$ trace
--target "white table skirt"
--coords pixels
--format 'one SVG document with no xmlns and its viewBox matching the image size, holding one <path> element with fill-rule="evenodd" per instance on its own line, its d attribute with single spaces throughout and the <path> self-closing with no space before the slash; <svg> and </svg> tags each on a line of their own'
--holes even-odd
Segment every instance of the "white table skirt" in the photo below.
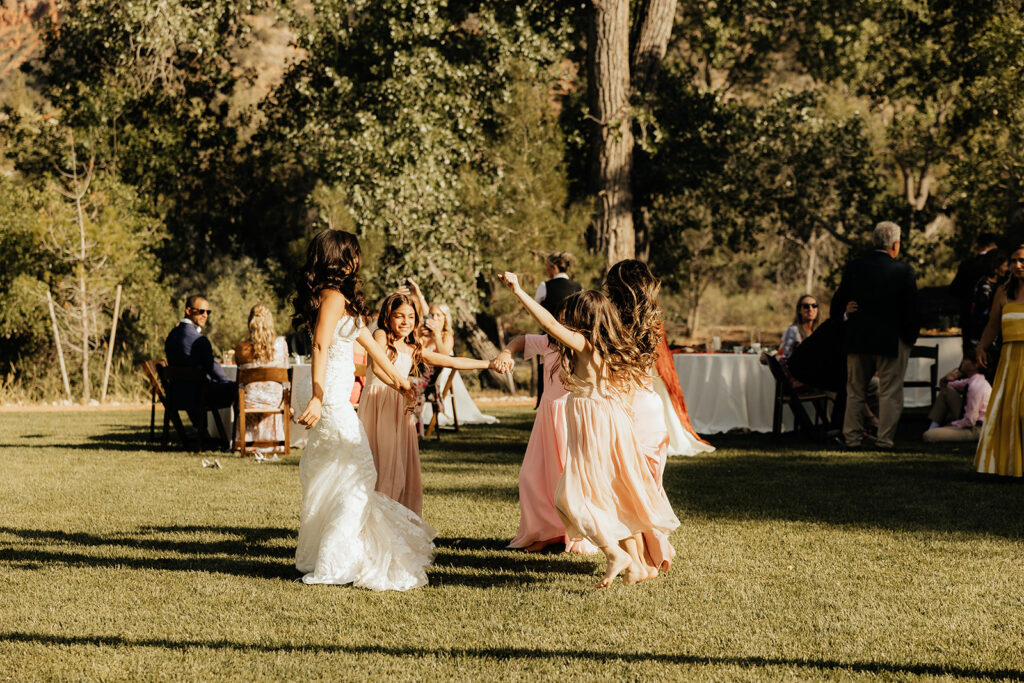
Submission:
<svg viewBox="0 0 1024 683">
<path fill-rule="evenodd" d="M 745 429 L 757 432 L 771 432 L 775 382 L 769 369 L 760 363 L 757 354 L 674 354 L 674 363 L 693 426 L 700 435 L 726 432 L 733 429 Z M 938 378 L 957 366 L 961 357 L 961 337 L 921 337 L 916 344 L 920 346 L 939 346 Z M 930 379 L 931 359 L 910 359 L 905 376 L 907 380 Z M 925 407 L 931 405 L 931 393 L 925 387 L 905 390 L 904 407 Z M 793 424 L 792 415 L 788 407 L 784 407 L 784 427 L 791 430 Z"/>
<path fill-rule="evenodd" d="M 293 364 L 289 366 L 292 370 L 291 405 L 294 417 L 300 416 L 312 396 L 311 375 L 311 366 L 307 364 Z M 295 448 L 301 448 L 305 446 L 307 439 L 307 431 L 305 427 L 296 423 L 293 418 L 290 429 L 290 436 L 291 446 Z M 230 434 L 234 435 L 234 427 L 231 408 L 219 410 L 223 423 Z M 232 382 L 237 376 L 237 365 L 226 365 L 221 367 L 226 375 Z M 209 420 L 210 433 L 215 434 L 216 426 L 211 416 Z"/>
</svg>

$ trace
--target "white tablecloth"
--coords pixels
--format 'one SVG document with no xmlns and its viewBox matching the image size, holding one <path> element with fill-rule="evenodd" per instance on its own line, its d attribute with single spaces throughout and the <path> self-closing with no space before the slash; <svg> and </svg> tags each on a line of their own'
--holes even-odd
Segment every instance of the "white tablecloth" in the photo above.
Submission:
<svg viewBox="0 0 1024 683">
<path fill-rule="evenodd" d="M 292 370 L 291 403 L 294 418 L 298 416 L 304 411 L 312 395 L 311 376 L 311 368 L 309 364 L 293 364 L 289 366 Z M 291 446 L 295 448 L 301 448 L 305 446 L 307 438 L 307 431 L 305 427 L 296 423 L 293 419 L 290 429 L 290 436 Z M 222 421 L 231 434 L 234 434 L 234 428 L 231 408 L 220 410 Z M 237 376 L 237 365 L 223 365 L 223 370 L 228 379 L 235 380 Z M 209 423 L 210 434 L 216 434 L 216 426 L 211 416 Z"/>
<path fill-rule="evenodd" d="M 739 428 L 757 432 L 771 432 L 775 382 L 769 369 L 760 363 L 757 354 L 674 354 L 674 363 L 693 426 L 699 434 L 716 434 Z M 959 364 L 962 354 L 960 337 L 920 337 L 916 344 L 920 346 L 939 346 L 938 378 Z M 906 380 L 930 379 L 931 360 L 916 358 L 909 361 L 906 374 Z M 924 407 L 931 405 L 931 394 L 927 388 L 905 389 L 904 407 Z M 792 415 L 788 407 L 784 407 L 784 424 L 786 429 L 792 429 Z"/>
</svg>

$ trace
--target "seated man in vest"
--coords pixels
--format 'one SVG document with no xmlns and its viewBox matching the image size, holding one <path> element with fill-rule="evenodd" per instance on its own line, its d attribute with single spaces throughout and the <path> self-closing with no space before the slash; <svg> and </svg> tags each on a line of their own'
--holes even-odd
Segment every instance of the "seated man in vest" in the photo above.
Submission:
<svg viewBox="0 0 1024 683">
<path fill-rule="evenodd" d="M 209 303 L 203 296 L 193 295 L 186 300 L 185 315 L 169 334 L 165 342 L 165 353 L 169 367 L 197 367 L 201 369 L 207 381 L 205 389 L 208 409 L 213 410 L 233 406 L 237 398 L 237 384 L 226 377 L 219 363 L 215 360 L 211 343 L 201 332 L 211 312 Z M 204 416 L 197 415 L 194 411 L 198 408 L 199 395 L 176 392 L 174 408 L 187 410 L 194 425 L 199 425 Z"/>
</svg>

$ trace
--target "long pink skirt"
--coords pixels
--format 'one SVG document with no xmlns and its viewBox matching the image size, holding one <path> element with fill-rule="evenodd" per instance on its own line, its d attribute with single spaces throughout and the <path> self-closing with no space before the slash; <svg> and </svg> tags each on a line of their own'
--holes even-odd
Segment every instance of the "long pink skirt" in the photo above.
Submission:
<svg viewBox="0 0 1024 683">
<path fill-rule="evenodd" d="M 375 490 L 395 500 L 421 516 L 423 501 L 421 470 L 415 417 L 406 412 L 404 398 L 395 390 L 379 382 L 373 382 L 365 389 L 359 405 L 358 414 L 367 434 L 377 473 Z"/>
<path fill-rule="evenodd" d="M 542 397 L 539 405 L 519 476 L 520 523 L 516 537 L 509 543 L 508 548 L 523 548 L 537 542 L 558 539 L 565 543 L 565 551 L 586 554 L 594 553 L 598 550 L 585 540 L 570 541 L 567 536 L 565 526 L 555 508 L 554 495 L 564 467 L 566 444 L 566 427 L 565 408 L 567 395 L 555 400 Z"/>
</svg>

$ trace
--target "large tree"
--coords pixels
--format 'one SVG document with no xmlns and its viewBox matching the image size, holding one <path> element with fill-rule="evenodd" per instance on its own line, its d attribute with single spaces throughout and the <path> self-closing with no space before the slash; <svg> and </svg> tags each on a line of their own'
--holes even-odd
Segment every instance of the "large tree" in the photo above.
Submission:
<svg viewBox="0 0 1024 683">
<path fill-rule="evenodd" d="M 590 247 L 604 255 L 606 266 L 637 255 L 636 232 L 634 225 L 633 174 L 635 138 L 633 133 L 635 100 L 650 91 L 670 38 L 677 5 L 676 0 L 646 0 L 640 8 L 632 51 L 630 47 L 630 0 L 591 0 L 587 36 L 587 67 L 590 110 L 588 118 L 592 123 L 593 156 L 591 170 L 596 200 L 590 240 Z"/>
</svg>

